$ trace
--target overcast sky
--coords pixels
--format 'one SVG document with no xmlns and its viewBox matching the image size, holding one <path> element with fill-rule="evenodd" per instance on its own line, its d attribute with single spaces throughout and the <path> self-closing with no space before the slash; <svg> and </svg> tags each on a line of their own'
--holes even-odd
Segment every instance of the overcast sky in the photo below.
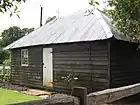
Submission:
<svg viewBox="0 0 140 105">
<path fill-rule="evenodd" d="M 87 10 L 85 9 L 89 8 L 88 0 L 27 0 L 26 3 L 22 4 L 19 9 L 20 11 L 19 16 L 20 14 L 20 19 L 16 16 L 14 16 L 10 17 L 8 13 L 2 14 L 0 14 L 0 32 L 2 32 L 2 30 L 7 29 L 12 26 L 18 26 L 22 28 L 32 28 L 30 27 L 38 28 L 40 23 L 40 4 L 43 8 L 43 24 L 44 24 L 47 18 L 47 17 L 52 16 L 56 16 L 58 15 L 56 11 L 57 11 L 59 7 L 59 9 L 60 15 L 59 13 L 60 17 L 62 17 L 68 15 L 80 10 Z M 98 0 L 100 3 L 100 8 L 102 9 L 104 6 L 103 1 L 105 0 Z"/>
</svg>

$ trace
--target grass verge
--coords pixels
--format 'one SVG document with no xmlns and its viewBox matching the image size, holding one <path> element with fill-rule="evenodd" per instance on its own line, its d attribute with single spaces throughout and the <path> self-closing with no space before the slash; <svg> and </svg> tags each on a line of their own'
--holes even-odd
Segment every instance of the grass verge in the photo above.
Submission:
<svg viewBox="0 0 140 105">
<path fill-rule="evenodd" d="M 0 88 L 0 105 L 4 105 L 16 103 L 25 102 L 33 100 L 40 100 L 41 98 L 36 96 L 32 96 L 20 93 L 16 91 L 4 89 L 2 88 Z"/>
</svg>

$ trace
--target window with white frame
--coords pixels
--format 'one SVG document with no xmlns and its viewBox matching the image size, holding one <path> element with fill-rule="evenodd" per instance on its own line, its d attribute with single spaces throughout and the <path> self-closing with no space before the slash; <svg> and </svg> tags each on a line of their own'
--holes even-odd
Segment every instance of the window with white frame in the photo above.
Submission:
<svg viewBox="0 0 140 105">
<path fill-rule="evenodd" d="M 21 49 L 21 66 L 28 66 L 28 49 Z"/>
</svg>

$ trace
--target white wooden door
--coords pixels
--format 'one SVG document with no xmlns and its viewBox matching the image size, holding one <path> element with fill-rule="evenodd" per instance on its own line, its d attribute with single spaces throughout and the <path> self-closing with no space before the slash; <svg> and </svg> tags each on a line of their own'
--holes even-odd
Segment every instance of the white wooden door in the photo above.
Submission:
<svg viewBox="0 0 140 105">
<path fill-rule="evenodd" d="M 52 48 L 43 48 L 43 86 L 52 87 L 53 86 L 52 82 L 53 84 L 53 66 L 52 62 L 53 64 L 52 59 Z"/>
</svg>

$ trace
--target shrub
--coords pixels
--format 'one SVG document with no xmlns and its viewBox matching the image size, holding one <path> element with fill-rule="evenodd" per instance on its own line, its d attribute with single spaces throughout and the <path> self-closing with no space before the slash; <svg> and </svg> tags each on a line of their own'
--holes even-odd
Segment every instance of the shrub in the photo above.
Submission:
<svg viewBox="0 0 140 105">
<path fill-rule="evenodd" d="M 10 66 L 6 66 L 3 64 L 4 65 L 0 65 L 0 82 L 9 82 L 11 79 L 11 70 Z"/>
</svg>

